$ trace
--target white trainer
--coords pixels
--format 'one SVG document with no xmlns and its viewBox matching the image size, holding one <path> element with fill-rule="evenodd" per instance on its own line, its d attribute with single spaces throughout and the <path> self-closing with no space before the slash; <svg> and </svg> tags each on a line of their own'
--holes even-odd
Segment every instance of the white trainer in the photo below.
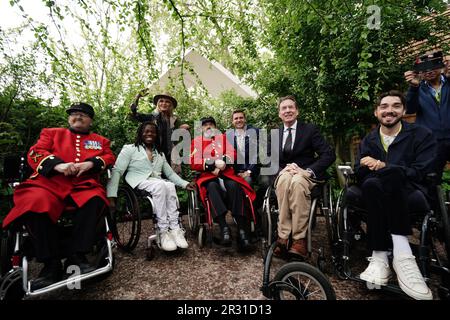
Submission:
<svg viewBox="0 0 450 320">
<path fill-rule="evenodd" d="M 417 300 L 432 300 L 433 298 L 432 293 L 425 282 L 423 277 L 417 265 L 416 260 L 414 256 L 409 254 L 402 254 L 404 255 L 394 256 L 393 261 L 393 267 L 397 275 L 398 282 L 401 289 L 409 296 Z"/>
<path fill-rule="evenodd" d="M 368 266 L 365 271 L 360 274 L 360 279 L 365 280 L 366 282 L 381 286 L 387 284 L 391 276 L 391 271 L 389 266 L 384 260 L 374 257 L 369 257 L 366 259 L 370 262 Z"/>
<path fill-rule="evenodd" d="M 170 230 L 170 235 L 171 233 L 172 238 L 176 244 L 177 247 L 183 249 L 184 249 L 188 248 L 188 244 L 185 238 L 185 233 L 181 228 L 177 228 L 177 229 Z"/>
<path fill-rule="evenodd" d="M 177 246 L 168 230 L 164 231 L 163 230 L 160 234 L 160 248 L 165 251 L 173 251 L 177 249 Z"/>
</svg>

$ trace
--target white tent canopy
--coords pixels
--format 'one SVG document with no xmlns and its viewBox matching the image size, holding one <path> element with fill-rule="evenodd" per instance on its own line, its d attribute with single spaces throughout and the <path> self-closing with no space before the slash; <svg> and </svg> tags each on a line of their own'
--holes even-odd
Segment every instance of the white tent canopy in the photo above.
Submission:
<svg viewBox="0 0 450 320">
<path fill-rule="evenodd" d="M 212 62 L 193 50 L 190 50 L 185 56 L 185 61 L 193 70 L 195 74 L 192 73 L 184 68 L 183 77 L 186 88 L 190 88 L 198 85 L 198 80 L 207 89 L 209 94 L 213 97 L 219 97 L 222 92 L 232 90 L 238 95 L 245 98 L 256 98 L 257 94 L 248 86 L 240 82 L 240 80 L 219 63 L 212 61 Z M 155 92 L 159 91 L 163 88 L 166 88 L 169 83 L 171 78 L 174 79 L 180 76 L 181 69 L 180 64 L 170 69 L 157 81 L 150 86 L 150 91 Z"/>
</svg>

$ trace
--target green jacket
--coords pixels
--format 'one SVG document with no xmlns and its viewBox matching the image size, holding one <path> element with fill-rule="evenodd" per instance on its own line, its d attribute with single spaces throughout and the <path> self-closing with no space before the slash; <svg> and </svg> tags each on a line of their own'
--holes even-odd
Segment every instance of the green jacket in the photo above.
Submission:
<svg viewBox="0 0 450 320">
<path fill-rule="evenodd" d="M 153 161 L 150 161 L 146 152 L 145 146 L 136 147 L 133 143 L 128 145 L 124 145 L 116 160 L 111 177 L 107 184 L 107 197 L 117 197 L 117 193 L 120 177 L 126 172 L 125 181 L 133 188 L 143 181 L 151 177 L 161 179 L 162 172 L 172 183 L 185 189 L 189 182 L 183 179 L 176 174 L 168 163 L 164 155 L 161 153 L 153 151 Z"/>
</svg>

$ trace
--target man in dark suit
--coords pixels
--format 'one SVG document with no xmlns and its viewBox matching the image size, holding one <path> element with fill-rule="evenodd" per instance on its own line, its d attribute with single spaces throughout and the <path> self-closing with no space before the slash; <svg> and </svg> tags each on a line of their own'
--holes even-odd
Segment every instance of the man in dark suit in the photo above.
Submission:
<svg viewBox="0 0 450 320">
<path fill-rule="evenodd" d="M 279 172 L 274 184 L 278 201 L 279 215 L 277 247 L 274 251 L 274 255 L 280 255 L 287 250 L 287 242 L 290 234 L 292 233 L 293 242 L 289 250 L 291 254 L 303 256 L 307 254 L 306 240 L 305 240 L 311 203 L 311 191 L 318 181 L 325 178 L 325 171 L 335 160 L 335 154 L 333 149 L 325 140 L 315 125 L 304 123 L 297 120 L 298 114 L 298 105 L 294 95 L 279 98 L 278 105 L 279 116 L 284 124 L 280 127 L 279 152 Z"/>
<path fill-rule="evenodd" d="M 237 155 L 234 164 L 234 168 L 236 173 L 243 178 L 250 184 L 255 181 L 259 175 L 260 169 L 258 165 L 258 153 L 259 129 L 247 123 L 245 114 L 243 110 L 235 110 L 232 114 L 232 124 L 235 130 L 227 130 L 226 135 L 229 142 L 232 143 Z"/>
</svg>

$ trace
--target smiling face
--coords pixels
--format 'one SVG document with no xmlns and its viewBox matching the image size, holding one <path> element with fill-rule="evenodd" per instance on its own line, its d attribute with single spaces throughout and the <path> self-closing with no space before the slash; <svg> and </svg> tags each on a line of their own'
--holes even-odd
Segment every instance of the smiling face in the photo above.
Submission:
<svg viewBox="0 0 450 320">
<path fill-rule="evenodd" d="M 70 113 L 68 120 L 69 126 L 73 129 L 78 132 L 89 132 L 90 128 L 92 124 L 92 118 L 87 114 L 83 112 L 79 111 L 75 111 Z"/>
<path fill-rule="evenodd" d="M 400 122 L 406 110 L 400 98 L 396 96 L 387 96 L 382 99 L 380 103 L 375 110 L 374 114 L 377 118 L 381 125 L 386 127 L 391 128 Z"/>
<path fill-rule="evenodd" d="M 157 131 L 155 126 L 153 125 L 146 125 L 143 130 L 142 135 L 142 140 L 147 147 L 151 147 L 155 144 L 157 140 Z"/>
<path fill-rule="evenodd" d="M 167 113 L 171 111 L 173 107 L 173 104 L 171 100 L 166 98 L 159 98 L 157 102 L 157 108 L 158 108 L 160 112 Z"/>
<path fill-rule="evenodd" d="M 282 101 L 279 105 L 279 116 L 285 125 L 289 127 L 293 125 L 295 122 L 299 114 L 298 109 L 294 101 L 290 99 L 287 99 Z"/>
<path fill-rule="evenodd" d="M 242 129 L 245 127 L 246 121 L 244 113 L 240 112 L 237 112 L 233 114 L 232 123 L 236 130 L 237 129 Z"/>
</svg>

